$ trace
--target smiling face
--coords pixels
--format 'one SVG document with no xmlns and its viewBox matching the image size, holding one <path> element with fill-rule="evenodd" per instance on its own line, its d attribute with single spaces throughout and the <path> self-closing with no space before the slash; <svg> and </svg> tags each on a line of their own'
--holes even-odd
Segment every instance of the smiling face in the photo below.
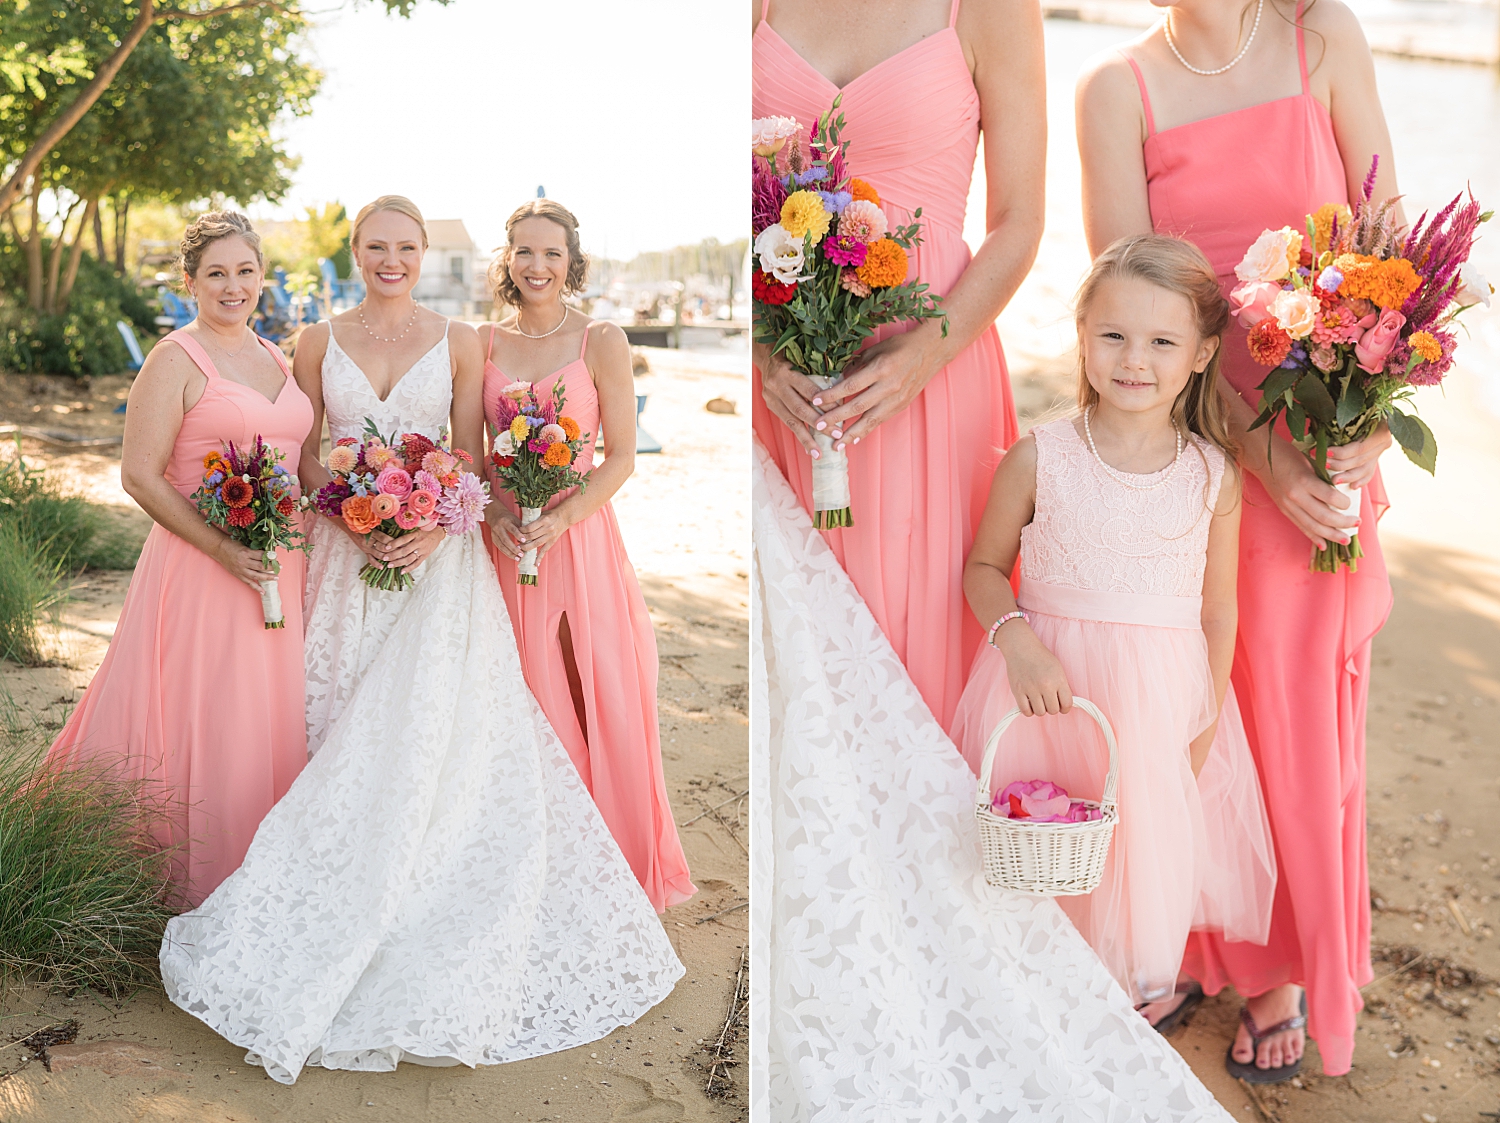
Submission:
<svg viewBox="0 0 1500 1123">
<path fill-rule="evenodd" d="M 185 287 L 197 301 L 199 318 L 216 327 L 229 328 L 244 324 L 255 310 L 261 290 L 263 270 L 257 251 L 238 235 L 230 235 L 211 242 L 203 251 L 196 275 L 184 275 Z"/>
<path fill-rule="evenodd" d="M 1086 378 L 1104 405 L 1134 414 L 1159 410 L 1169 415 L 1175 401 L 1197 372 L 1205 370 L 1219 344 L 1218 337 L 1200 338 L 1191 301 L 1185 296 L 1138 277 L 1126 276 L 1103 279 L 1093 296 L 1079 329 Z"/>
<path fill-rule="evenodd" d="M 509 272 L 511 278 L 527 305 L 540 305 L 560 300 L 564 292 L 570 262 L 567 231 L 558 223 L 544 217 L 529 217 L 516 224 L 511 235 Z"/>
<path fill-rule="evenodd" d="M 419 280 L 424 249 L 421 227 L 412 218 L 393 210 L 380 210 L 368 216 L 360 228 L 358 242 L 351 247 L 354 259 L 369 294 L 376 297 L 393 298 L 407 295 Z"/>
</svg>

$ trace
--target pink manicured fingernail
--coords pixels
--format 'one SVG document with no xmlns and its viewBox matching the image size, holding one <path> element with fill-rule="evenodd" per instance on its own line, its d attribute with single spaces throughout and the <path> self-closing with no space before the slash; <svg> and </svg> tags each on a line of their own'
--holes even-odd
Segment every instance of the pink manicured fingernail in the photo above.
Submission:
<svg viewBox="0 0 1500 1123">
<path fill-rule="evenodd" d="M 834 429 L 831 434 L 833 438 L 837 439 L 842 437 L 842 431 L 839 429 Z"/>
<path fill-rule="evenodd" d="M 859 443 L 862 438 L 854 438 L 853 442 L 852 443 L 856 445 Z"/>
<path fill-rule="evenodd" d="M 816 429 L 820 431 L 826 429 L 826 422 L 822 421 L 818 421 L 815 426 Z"/>
<path fill-rule="evenodd" d="M 836 451 L 843 451 L 846 446 L 844 442 L 839 442 L 836 446 Z"/>
<path fill-rule="evenodd" d="M 823 400 L 819 397 L 815 397 L 812 401 L 812 404 L 817 405 L 821 405 Z"/>
<path fill-rule="evenodd" d="M 810 450 L 810 455 L 815 459 L 820 459 L 820 452 L 816 449 Z"/>
</svg>

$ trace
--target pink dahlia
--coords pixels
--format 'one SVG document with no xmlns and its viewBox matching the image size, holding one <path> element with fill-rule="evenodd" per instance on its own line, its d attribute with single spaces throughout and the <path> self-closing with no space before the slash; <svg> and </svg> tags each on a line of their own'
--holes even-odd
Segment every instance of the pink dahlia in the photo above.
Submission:
<svg viewBox="0 0 1500 1123">
<path fill-rule="evenodd" d="M 472 473 L 463 473 L 455 486 L 442 496 L 437 505 L 438 520 L 450 536 L 467 534 L 477 526 L 482 517 L 483 509 L 490 501 L 483 485 Z"/>
<path fill-rule="evenodd" d="M 1311 338 L 1316 345 L 1323 346 L 1357 341 L 1363 333 L 1359 319 L 1346 304 L 1324 304 L 1315 315 Z"/>
<path fill-rule="evenodd" d="M 840 274 L 840 287 L 860 297 L 868 297 L 872 291 L 871 287 L 861 279 L 854 268 L 844 268 Z"/>
<path fill-rule="evenodd" d="M 886 217 L 881 209 L 870 201 L 857 199 L 846 206 L 840 217 L 837 231 L 839 235 L 848 237 L 867 245 L 884 236 L 888 229 Z"/>
</svg>

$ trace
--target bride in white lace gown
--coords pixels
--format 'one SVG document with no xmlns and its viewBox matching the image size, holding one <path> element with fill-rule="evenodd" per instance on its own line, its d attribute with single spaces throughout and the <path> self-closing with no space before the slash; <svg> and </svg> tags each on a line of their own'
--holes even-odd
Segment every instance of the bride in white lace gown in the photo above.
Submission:
<svg viewBox="0 0 1500 1123">
<path fill-rule="evenodd" d="M 1024 1120 L 1060 1123 L 1231 1120 L 1169 1044 L 1150 1027 L 1054 902 L 994 890 L 984 882 L 973 816 L 975 778 L 934 719 L 861 598 L 762 445 L 755 444 L 753 475 L 752 776 L 752 1119 L 757 1123 L 993 1123 Z"/>
<path fill-rule="evenodd" d="M 167 996 L 231 1041 L 279 1082 L 293 1083 L 304 1066 L 387 1071 L 403 1060 L 427 1064 L 495 1064 L 572 1048 L 634 1021 L 665 997 L 684 972 L 657 917 L 523 678 L 507 610 L 478 533 L 438 540 L 405 592 L 372 591 L 357 578 L 366 553 L 322 516 L 313 531 L 306 614 L 309 747 L 317 754 L 260 826 L 243 864 L 198 908 L 169 922 L 160 957 Z M 384 434 L 416 431 L 434 439 L 448 421 L 455 388 L 449 336 L 473 331 L 460 325 L 445 333 L 381 398 L 329 328 L 310 329 L 301 346 L 322 350 L 322 397 L 333 439 L 360 435 L 368 416 Z M 372 234 L 410 226 L 408 262 L 395 289 L 409 298 L 426 239 L 413 219 L 381 209 L 354 242 L 368 255 L 389 250 L 393 277 L 405 245 L 398 236 L 372 248 Z M 419 334 L 439 321 L 413 307 L 410 324 Z"/>
</svg>

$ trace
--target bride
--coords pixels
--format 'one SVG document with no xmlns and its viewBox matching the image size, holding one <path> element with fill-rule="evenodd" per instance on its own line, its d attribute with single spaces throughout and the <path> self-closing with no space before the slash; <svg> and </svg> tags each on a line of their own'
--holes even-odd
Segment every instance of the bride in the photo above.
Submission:
<svg viewBox="0 0 1500 1123">
<path fill-rule="evenodd" d="M 309 765 L 263 822 L 242 865 L 198 908 L 169 922 L 159 960 L 170 1000 L 242 1048 L 278 1082 L 292 1083 L 305 1065 L 388 1072 L 401 1060 L 434 1065 L 502 1063 L 583 1045 L 635 1020 L 667 996 L 684 969 L 560 743 L 525 685 L 504 601 L 477 531 L 450 539 L 436 529 L 397 538 L 357 536 L 321 517 L 314 529 L 305 613 Z M 417 431 L 433 439 L 452 416 L 454 447 L 480 453 L 482 359 L 476 331 L 417 306 L 411 295 L 428 241 L 420 212 L 408 199 L 385 195 L 359 212 L 350 240 L 369 294 L 358 308 L 303 333 L 293 373 L 320 413 L 304 448 L 302 484 L 311 491 L 329 478 L 319 462 L 323 410 L 333 439 L 361 436 L 368 417 L 384 435 Z M 357 572 L 371 558 L 411 571 L 416 586 L 401 593 L 367 588 Z"/>
</svg>

